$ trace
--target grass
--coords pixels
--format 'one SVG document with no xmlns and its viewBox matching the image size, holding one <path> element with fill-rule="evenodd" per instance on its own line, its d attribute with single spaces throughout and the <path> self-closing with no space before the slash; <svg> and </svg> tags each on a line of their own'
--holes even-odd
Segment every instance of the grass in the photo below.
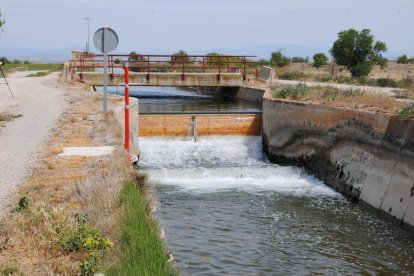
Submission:
<svg viewBox="0 0 414 276">
<path fill-rule="evenodd" d="M 6 70 L 12 70 L 20 67 L 24 67 L 28 69 L 26 70 L 33 71 L 42 70 L 57 71 L 61 71 L 63 68 L 63 64 L 47 63 L 40 63 L 38 64 L 7 64 L 3 65 L 3 68 Z"/>
<path fill-rule="evenodd" d="M 402 109 L 399 113 L 399 115 L 404 116 L 402 117 L 406 117 L 413 118 L 414 116 L 414 105 L 412 105 L 407 107 L 406 107 Z"/>
<path fill-rule="evenodd" d="M 119 263 L 112 267 L 107 272 L 108 275 L 174 275 L 170 266 L 167 262 L 168 257 L 165 252 L 163 244 L 158 235 L 158 224 L 151 216 L 148 203 L 142 193 L 142 188 L 145 183 L 145 177 L 136 177 L 134 181 L 126 181 L 121 191 L 119 200 L 123 211 L 120 242 L 121 257 Z"/>
<path fill-rule="evenodd" d="M 41 77 L 49 75 L 52 71 L 42 71 L 44 72 L 39 72 L 28 75 L 27 77 Z"/>
<path fill-rule="evenodd" d="M 322 86 L 308 87 L 302 84 L 303 85 L 281 87 L 273 91 L 273 95 L 275 98 L 279 98 L 291 100 L 313 102 L 318 104 L 329 105 L 340 107 L 345 107 L 358 108 L 372 111 L 391 112 L 397 113 L 408 104 L 387 96 L 371 93 L 367 93 L 362 90 L 356 89 L 341 89 L 330 86 Z"/>
</svg>

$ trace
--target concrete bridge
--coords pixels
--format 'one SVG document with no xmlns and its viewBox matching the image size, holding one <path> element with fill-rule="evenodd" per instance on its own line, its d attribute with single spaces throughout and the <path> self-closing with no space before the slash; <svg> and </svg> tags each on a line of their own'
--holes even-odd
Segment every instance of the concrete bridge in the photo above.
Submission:
<svg viewBox="0 0 414 276">
<path fill-rule="evenodd" d="M 243 85 L 244 81 L 257 78 L 259 72 L 255 62 L 251 59 L 256 57 L 254 56 L 206 55 L 181 55 L 177 54 L 171 55 L 112 54 L 108 56 L 108 85 L 117 85 L 124 82 L 124 78 L 123 67 L 128 64 L 130 71 L 130 83 L 146 86 L 185 86 L 200 87 L 204 86 L 231 87 L 239 87 Z M 103 55 L 99 54 L 87 54 L 79 52 L 72 52 L 72 60 L 66 63 L 64 69 L 62 77 L 64 82 L 73 81 L 78 81 L 93 85 L 102 85 L 103 81 Z"/>
</svg>

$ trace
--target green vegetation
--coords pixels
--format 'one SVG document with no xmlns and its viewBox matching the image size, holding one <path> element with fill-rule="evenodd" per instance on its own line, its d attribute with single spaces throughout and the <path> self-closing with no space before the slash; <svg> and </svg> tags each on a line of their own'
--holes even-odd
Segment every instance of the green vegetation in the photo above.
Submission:
<svg viewBox="0 0 414 276">
<path fill-rule="evenodd" d="M 376 79 L 363 77 L 352 77 L 340 76 L 334 79 L 334 78 L 327 76 L 323 76 L 325 77 L 316 78 L 316 81 L 323 82 L 332 82 L 348 84 L 362 85 L 371 86 L 385 87 L 398 88 L 407 88 L 411 87 L 414 82 L 410 76 L 407 76 L 401 80 L 397 80 L 390 78 L 380 78 Z M 297 79 L 301 80 L 302 78 L 299 77 L 291 79 Z"/>
<path fill-rule="evenodd" d="M 0 275 L 3 276 L 22 275 L 24 274 L 20 272 L 15 265 L 0 265 Z"/>
<path fill-rule="evenodd" d="M 52 71 L 41 71 L 43 72 L 39 72 L 28 75 L 27 77 L 41 77 L 49 75 L 51 72 Z"/>
<path fill-rule="evenodd" d="M 111 241 L 103 236 L 100 232 L 88 225 L 86 215 L 77 215 L 77 224 L 72 228 L 66 229 L 61 232 L 60 245 L 62 249 L 69 252 L 78 251 L 86 253 L 86 257 L 80 264 L 80 275 L 94 275 L 98 270 L 99 264 L 106 255 L 107 251 L 112 245 Z"/>
<path fill-rule="evenodd" d="M 240 58 L 236 57 L 221 57 L 226 55 L 222 54 L 221 54 L 213 52 L 206 55 L 208 56 L 206 61 L 207 65 L 212 66 L 228 66 L 226 65 L 233 66 L 240 66 L 242 65 L 242 61 Z"/>
<path fill-rule="evenodd" d="M 264 59 L 260 59 L 257 63 L 258 66 L 269 66 L 271 65 L 269 60 Z"/>
<path fill-rule="evenodd" d="M 274 95 L 276 98 L 280 98 L 287 99 L 297 100 L 303 97 L 306 93 L 308 89 L 306 86 L 289 86 L 285 87 L 275 90 Z"/>
<path fill-rule="evenodd" d="M 4 21 L 1 13 L 1 8 L 0 10 L 0 29 L 1 31 L 1 27 L 5 24 L 5 19 Z"/>
<path fill-rule="evenodd" d="M 316 67 L 318 69 L 323 66 L 327 64 L 328 60 L 328 57 L 323 53 L 315 53 L 313 57 L 313 67 Z"/>
<path fill-rule="evenodd" d="M 399 115 L 406 117 L 414 117 L 414 104 L 411 104 L 413 105 L 403 108 L 399 113 Z"/>
<path fill-rule="evenodd" d="M 135 72 L 143 72 L 147 70 L 146 68 L 140 68 L 143 66 L 147 66 L 147 58 L 143 56 L 138 54 L 134 51 L 133 51 L 128 54 L 130 55 L 128 59 L 130 70 L 130 71 Z M 142 66 L 138 68 L 134 68 L 134 66 Z M 117 60 L 114 61 L 117 63 Z M 119 59 L 118 62 L 119 64 Z"/>
<path fill-rule="evenodd" d="M 282 54 L 282 50 L 277 50 L 279 51 L 272 52 L 270 62 L 271 66 L 276 67 L 283 67 L 289 64 L 291 61 L 290 59 Z"/>
<path fill-rule="evenodd" d="M 2 67 L 6 70 L 10 70 L 15 69 L 19 67 L 27 67 L 27 70 L 32 71 L 42 70 L 57 71 L 61 71 L 63 68 L 63 64 L 51 64 L 47 63 L 43 64 L 42 63 L 36 64 L 24 64 L 24 65 L 20 63 L 18 64 L 13 63 L 9 63 L 7 64 L 6 64 Z"/>
<path fill-rule="evenodd" d="M 386 59 L 382 57 L 382 52 L 386 52 L 387 48 L 384 42 L 378 41 L 374 43 L 374 36 L 371 34 L 369 29 L 363 29 L 360 33 L 354 29 L 349 29 L 339 33 L 338 38 L 334 43 L 330 51 L 331 54 L 339 65 L 346 66 L 354 77 L 367 76 L 370 72 L 375 64 L 379 64 L 382 67 L 386 66 Z"/>
<path fill-rule="evenodd" d="M 19 212 L 24 211 L 22 210 L 27 210 L 29 207 L 29 200 L 27 196 L 25 195 L 26 196 L 22 196 L 19 200 L 18 204 L 14 210 L 14 211 Z"/>
<path fill-rule="evenodd" d="M 414 58 L 408 58 L 408 56 L 406 55 L 401 55 L 403 56 L 399 56 L 397 59 L 397 63 L 400 64 L 413 64 L 414 62 Z"/>
<path fill-rule="evenodd" d="M 158 224 L 151 216 L 148 204 L 142 193 L 145 193 L 145 177 L 138 175 L 134 181 L 126 181 L 120 195 L 120 201 L 123 211 L 121 234 L 120 243 L 121 255 L 120 262 L 108 270 L 108 275 L 173 275 L 171 267 L 167 262 L 167 256 L 164 250 L 164 246 L 158 235 Z"/>
<path fill-rule="evenodd" d="M 283 72 L 278 75 L 278 78 L 284 80 L 304 80 L 306 79 L 306 75 L 303 72 L 299 71 L 285 71 L 287 72 Z"/>
<path fill-rule="evenodd" d="M 326 100 L 330 101 L 339 100 L 346 97 L 354 97 L 364 95 L 364 92 L 357 89 L 351 89 L 343 90 L 330 86 L 326 86 L 308 87 L 305 85 L 300 84 L 296 86 L 290 86 L 279 88 L 274 91 L 274 97 L 279 98 L 295 100 Z"/>
<path fill-rule="evenodd" d="M 294 63 L 308 63 L 309 61 L 309 57 L 304 58 L 302 57 L 292 57 L 291 62 Z"/>
<path fill-rule="evenodd" d="M 179 51 L 173 54 L 170 61 L 172 65 L 179 64 L 177 65 L 182 65 L 183 63 L 187 64 L 191 63 L 191 59 L 188 56 L 187 52 L 183 51 L 184 50 L 179 50 Z"/>
</svg>

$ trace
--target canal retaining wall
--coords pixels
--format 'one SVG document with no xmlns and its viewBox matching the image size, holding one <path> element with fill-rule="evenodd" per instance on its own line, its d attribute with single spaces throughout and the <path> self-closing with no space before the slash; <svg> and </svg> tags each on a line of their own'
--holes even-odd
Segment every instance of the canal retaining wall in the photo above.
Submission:
<svg viewBox="0 0 414 276">
<path fill-rule="evenodd" d="M 263 128 L 262 133 L 264 151 L 272 162 L 283 164 L 292 164 L 304 167 L 310 172 L 316 175 L 323 181 L 351 199 L 356 201 L 407 226 L 414 227 L 414 120 L 394 115 L 323 106 L 307 103 L 273 99 L 266 96 L 263 100 Z"/>
</svg>

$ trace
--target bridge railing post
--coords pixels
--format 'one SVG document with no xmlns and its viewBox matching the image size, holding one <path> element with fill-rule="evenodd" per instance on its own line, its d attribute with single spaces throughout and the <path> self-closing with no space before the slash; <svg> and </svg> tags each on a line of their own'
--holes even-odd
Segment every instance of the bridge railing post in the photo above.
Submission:
<svg viewBox="0 0 414 276">
<path fill-rule="evenodd" d="M 230 72 L 229 62 L 229 58 L 228 55 L 226 60 L 227 64 L 227 71 Z"/>
<path fill-rule="evenodd" d="M 247 80 L 246 79 L 246 58 L 247 57 L 243 56 L 243 81 Z"/>
<path fill-rule="evenodd" d="M 150 57 L 148 54 L 147 59 L 147 81 L 151 80 L 150 79 Z"/>
</svg>

